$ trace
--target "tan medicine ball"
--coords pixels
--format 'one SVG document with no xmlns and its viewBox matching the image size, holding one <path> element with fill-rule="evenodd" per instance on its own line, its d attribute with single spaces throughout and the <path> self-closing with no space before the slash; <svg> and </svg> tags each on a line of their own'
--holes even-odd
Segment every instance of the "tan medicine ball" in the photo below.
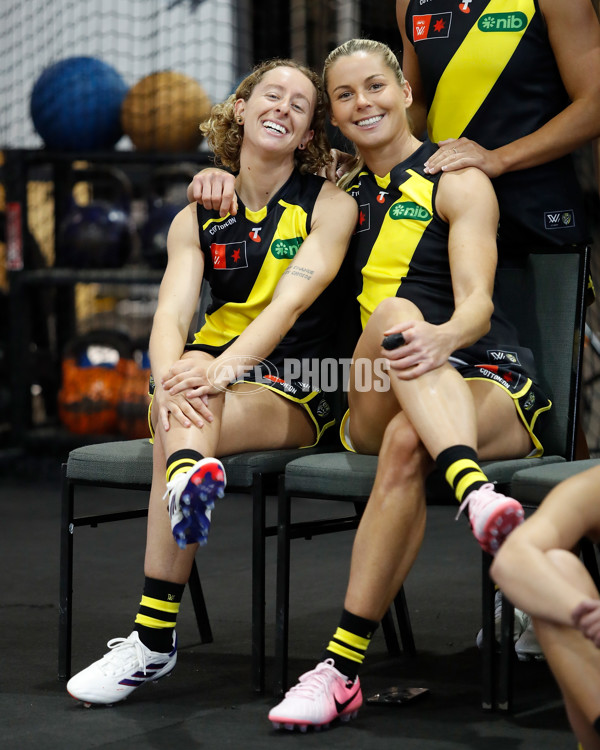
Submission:
<svg viewBox="0 0 600 750">
<path fill-rule="evenodd" d="M 194 151 L 203 139 L 198 125 L 209 117 L 211 106 L 211 102 L 203 87 L 193 78 L 184 74 L 172 71 L 164 71 L 151 74 L 143 78 L 128 91 L 121 108 L 121 122 L 124 133 L 128 136 L 139 151 L 179 152 Z"/>
</svg>

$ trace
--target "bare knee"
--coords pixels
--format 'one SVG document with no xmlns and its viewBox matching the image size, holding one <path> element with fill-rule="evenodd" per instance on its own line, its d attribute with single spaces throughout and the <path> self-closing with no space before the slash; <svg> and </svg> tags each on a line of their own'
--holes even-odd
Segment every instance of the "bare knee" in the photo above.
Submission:
<svg viewBox="0 0 600 750">
<path fill-rule="evenodd" d="M 384 328 L 399 322 L 404 319 L 412 319 L 422 316 L 413 303 L 406 299 L 395 297 L 388 297 L 380 302 L 373 313 L 369 321 L 374 326 Z"/>
</svg>

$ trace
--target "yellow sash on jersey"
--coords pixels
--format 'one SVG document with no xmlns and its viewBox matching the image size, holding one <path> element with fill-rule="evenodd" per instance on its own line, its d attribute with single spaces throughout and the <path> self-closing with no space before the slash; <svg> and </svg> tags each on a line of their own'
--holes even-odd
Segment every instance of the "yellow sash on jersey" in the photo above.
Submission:
<svg viewBox="0 0 600 750">
<path fill-rule="evenodd" d="M 459 138 L 490 92 L 515 51 L 535 12 L 534 0 L 520 0 L 508 4 L 503 0 L 490 0 L 482 16 L 497 13 L 505 14 L 508 10 L 525 14 L 527 18 L 527 24 L 519 31 L 486 33 L 479 30 L 477 22 L 473 26 L 447 66 L 438 82 L 434 98 L 428 114 L 428 130 L 430 139 L 435 143 L 448 138 Z M 480 65 L 482 59 L 486 60 L 485 66 Z M 489 74 L 493 64 L 493 74 Z M 468 78 L 464 75 L 468 68 Z"/>
<path fill-rule="evenodd" d="M 262 311 L 270 303 L 275 288 L 280 278 L 291 262 L 292 258 L 277 258 L 272 252 L 268 251 L 252 289 L 245 301 L 237 303 L 230 302 L 223 305 L 212 314 L 206 316 L 205 324 L 195 336 L 195 340 L 213 346 L 221 346 L 242 333 L 245 329 Z M 298 206 L 281 200 L 279 204 L 285 207 L 270 245 L 279 239 L 288 239 L 300 236 L 304 239 L 306 235 L 306 212 Z M 246 219 L 255 224 L 259 224 L 266 217 L 267 207 L 255 212 L 246 209 Z"/>
<path fill-rule="evenodd" d="M 381 301 L 389 297 L 395 297 L 398 289 L 408 272 L 413 255 L 433 215 L 433 193 L 434 183 L 409 169 L 407 173 L 412 176 L 398 187 L 402 192 L 402 198 L 394 203 L 387 212 L 376 240 L 362 271 L 363 279 L 362 293 L 357 298 L 360 305 L 362 327 L 364 328 L 370 316 Z M 393 206 L 408 200 L 426 208 L 430 216 L 428 221 L 394 220 L 391 216 Z M 390 185 L 390 176 L 382 178 L 375 176 L 377 182 L 383 190 Z"/>
</svg>

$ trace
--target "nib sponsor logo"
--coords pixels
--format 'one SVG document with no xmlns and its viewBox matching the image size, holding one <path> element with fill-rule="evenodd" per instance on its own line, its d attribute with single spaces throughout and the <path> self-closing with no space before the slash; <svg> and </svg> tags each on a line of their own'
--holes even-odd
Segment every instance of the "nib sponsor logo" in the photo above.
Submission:
<svg viewBox="0 0 600 750">
<path fill-rule="evenodd" d="M 272 255 L 278 259 L 293 259 L 296 255 L 303 241 L 303 237 L 299 237 L 287 240 L 279 239 L 274 240 L 270 248 Z"/>
<path fill-rule="evenodd" d="M 487 32 L 518 32 L 522 31 L 527 27 L 528 21 L 527 16 L 521 12 L 505 12 L 503 13 L 490 13 L 482 15 L 477 22 L 477 26 L 480 31 Z"/>
<path fill-rule="evenodd" d="M 413 202 L 404 201 L 395 203 L 391 208 L 389 212 L 390 217 L 394 220 L 398 220 L 411 219 L 419 221 L 427 221 L 431 220 L 432 216 L 427 209 Z"/>
</svg>

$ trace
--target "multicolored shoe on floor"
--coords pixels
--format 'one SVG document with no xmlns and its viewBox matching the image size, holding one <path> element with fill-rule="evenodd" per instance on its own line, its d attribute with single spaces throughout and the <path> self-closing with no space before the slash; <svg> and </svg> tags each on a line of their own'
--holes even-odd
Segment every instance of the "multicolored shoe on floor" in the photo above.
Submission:
<svg viewBox="0 0 600 750">
<path fill-rule="evenodd" d="M 483 550 L 494 556 L 511 531 L 524 521 L 524 510 L 518 501 L 495 491 L 493 483 L 488 483 L 468 494 L 461 504 L 456 518 L 458 518 L 465 507 L 468 507 L 468 514 L 473 533 Z"/>
<path fill-rule="evenodd" d="M 268 717 L 276 729 L 298 730 L 305 732 L 309 726 L 316 729 L 327 728 L 332 721 L 338 718 L 342 721 L 348 721 L 356 716 L 363 701 L 359 678 L 353 681 L 349 680 L 335 668 L 333 659 L 328 659 L 318 664 L 316 668 L 304 674 L 299 678 L 299 682 L 286 693 L 284 700 L 271 710 Z"/>
<path fill-rule="evenodd" d="M 190 543 L 206 544 L 211 522 L 211 514 L 216 498 L 223 498 L 226 480 L 223 464 L 217 459 L 213 458 L 202 458 L 187 472 L 178 474 L 168 483 L 165 497 L 169 496 L 168 508 L 173 535 L 179 547 L 183 549 Z"/>
<path fill-rule="evenodd" d="M 101 658 L 71 678 L 67 684 L 67 690 L 71 696 L 82 702 L 88 707 L 92 704 L 111 704 L 124 700 L 136 689 L 147 682 L 154 682 L 169 674 L 176 665 L 177 657 L 176 633 L 173 633 L 173 650 L 168 653 L 153 652 L 141 642 L 137 631 L 133 631 L 127 638 L 113 638 L 107 644 L 110 650 Z"/>
<path fill-rule="evenodd" d="M 515 644 L 524 632 L 530 620 L 526 614 L 517 608 L 514 608 L 513 633 L 513 637 Z M 500 645 L 501 615 L 502 615 L 502 592 L 498 590 L 495 594 L 494 619 L 495 623 L 495 638 L 498 649 Z M 481 650 L 483 643 L 483 631 L 481 630 L 477 633 L 476 642 L 477 647 Z"/>
<path fill-rule="evenodd" d="M 539 643 L 532 624 L 531 619 L 528 615 L 524 614 L 526 622 L 526 626 L 522 633 L 515 644 L 515 651 L 520 661 L 545 661 L 545 656 Z"/>
</svg>

